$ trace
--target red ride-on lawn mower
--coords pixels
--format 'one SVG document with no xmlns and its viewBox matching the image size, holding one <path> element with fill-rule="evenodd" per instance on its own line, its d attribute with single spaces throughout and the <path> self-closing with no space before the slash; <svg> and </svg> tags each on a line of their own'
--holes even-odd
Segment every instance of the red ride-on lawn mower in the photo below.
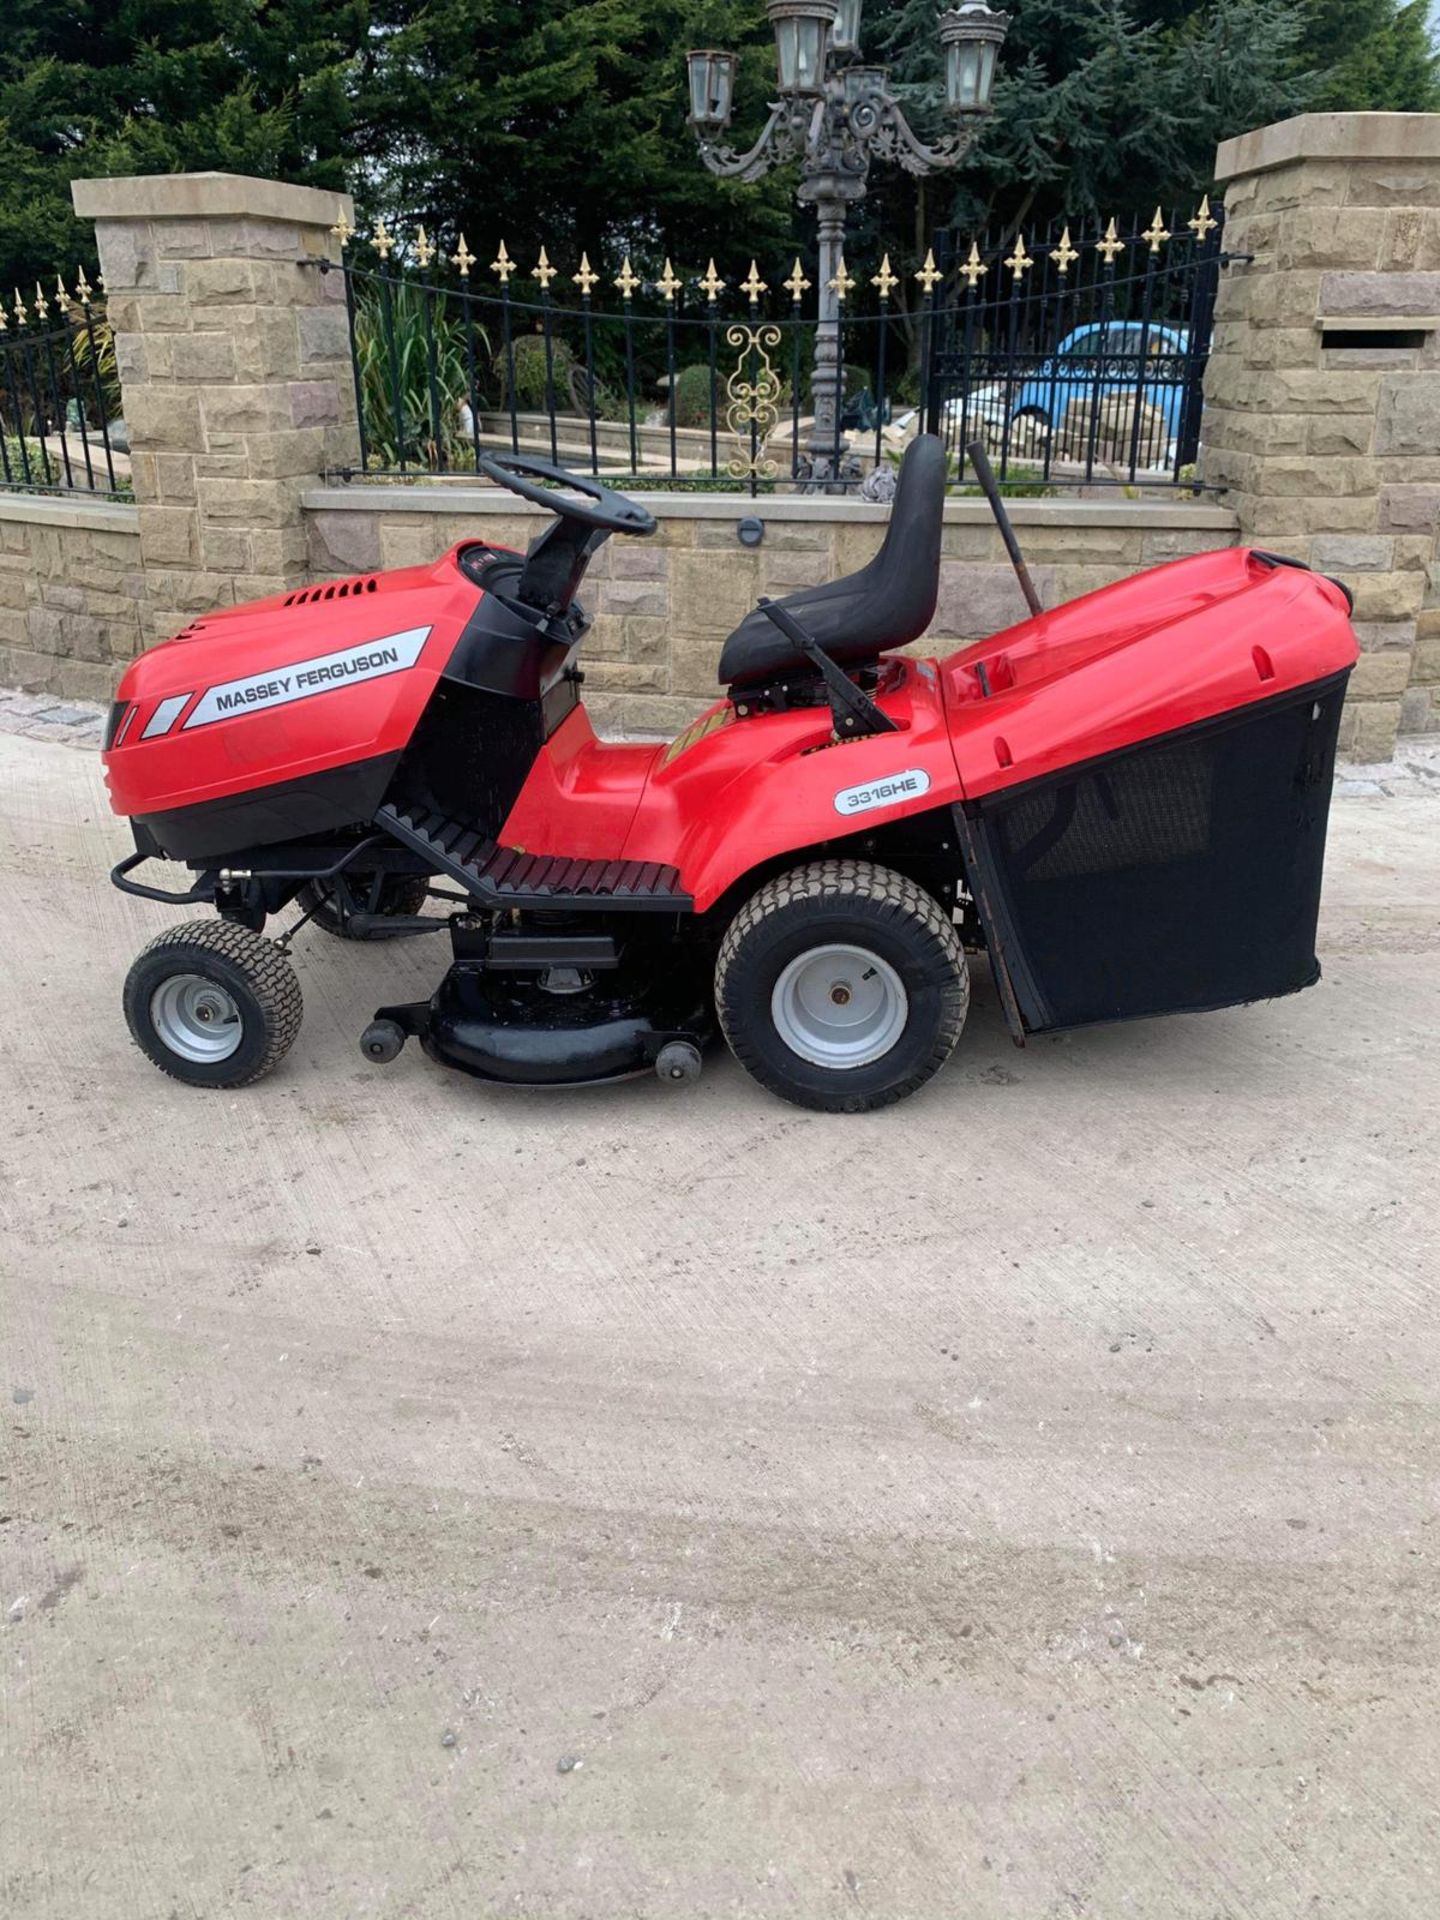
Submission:
<svg viewBox="0 0 1440 1920">
<path fill-rule="evenodd" d="M 286 951 L 298 926 L 271 943 L 265 923 L 294 901 L 306 920 L 343 939 L 449 935 L 453 959 L 429 1000 L 380 1009 L 360 1043 L 370 1060 L 391 1061 L 412 1035 L 433 1058 L 489 1081 L 540 1086 L 605 1081 L 652 1069 L 668 1080 L 694 1078 L 716 1019 L 739 1060 L 767 1088 L 806 1107 L 859 1112 L 920 1088 L 955 1048 L 968 1009 L 967 946 L 987 951 L 1012 1035 L 1284 995 L 1318 978 L 1314 939 L 1338 718 L 1356 647 L 1345 589 L 1277 556 L 1233 549 L 1178 561 L 1042 613 L 993 482 L 987 488 L 1034 615 L 942 661 L 901 657 L 936 609 L 947 464 L 940 441 L 922 436 L 908 450 L 882 550 L 860 573 L 758 608 L 729 636 L 719 665 L 726 696 L 668 746 L 599 742 L 581 704 L 577 650 L 589 623 L 577 599 L 589 560 L 609 536 L 653 533 L 650 512 L 599 483 L 523 458 L 487 458 L 489 477 L 556 515 L 525 556 L 467 541 L 429 565 L 322 585 L 205 617 L 131 665 L 110 717 L 103 757 L 115 811 L 131 818 L 137 850 L 113 874 L 127 893 L 216 909 L 155 938 L 130 968 L 124 1010 L 136 1042 L 163 1071 L 192 1084 L 238 1088 L 276 1065 L 299 1029 L 302 996 Z M 186 891 L 144 885 L 131 874 L 162 857 L 195 874 Z M 448 919 L 420 913 L 428 897 L 451 902 Z"/>
</svg>

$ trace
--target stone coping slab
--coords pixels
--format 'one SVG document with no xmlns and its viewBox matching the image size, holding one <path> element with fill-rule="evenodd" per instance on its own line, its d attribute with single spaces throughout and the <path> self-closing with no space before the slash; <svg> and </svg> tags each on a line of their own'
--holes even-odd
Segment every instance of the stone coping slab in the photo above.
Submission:
<svg viewBox="0 0 1440 1920">
<path fill-rule="evenodd" d="M 222 172 L 78 179 L 71 183 L 74 211 L 81 217 L 106 220 L 168 218 L 249 217 L 329 227 L 336 224 L 341 212 L 353 223 L 354 203 L 349 194 Z"/>
<path fill-rule="evenodd" d="M 317 487 L 304 492 L 301 502 L 307 511 L 451 515 L 542 516 L 548 510 L 489 486 L 430 486 L 399 483 Z M 1236 515 L 1226 507 L 1193 500 L 1071 500 L 1047 497 L 1007 499 L 1009 514 L 1017 524 L 1110 528 L 1184 528 L 1235 532 L 1239 526 Z M 754 499 L 744 495 L 645 492 L 636 496 L 660 518 L 726 520 L 754 516 L 763 520 L 799 522 L 886 523 L 889 505 L 824 496 L 784 495 Z M 946 525 L 990 524 L 992 514 L 982 498 L 960 498 L 946 501 L 944 516 Z"/>
<path fill-rule="evenodd" d="M 1312 159 L 1337 159 L 1386 162 L 1440 158 L 1440 114 L 1381 112 L 1358 113 L 1307 113 L 1222 141 L 1217 150 L 1215 177 L 1219 182 Z"/>
<path fill-rule="evenodd" d="M 139 533 L 139 511 L 132 502 L 80 499 L 73 496 L 30 495 L 0 490 L 0 519 L 75 529 Z"/>
</svg>

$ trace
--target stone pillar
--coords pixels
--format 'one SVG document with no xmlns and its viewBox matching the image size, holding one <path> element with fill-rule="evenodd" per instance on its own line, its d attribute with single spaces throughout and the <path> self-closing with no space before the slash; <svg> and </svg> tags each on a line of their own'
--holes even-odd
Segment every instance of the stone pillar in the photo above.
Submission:
<svg viewBox="0 0 1440 1920">
<path fill-rule="evenodd" d="M 72 188 L 76 213 L 94 219 L 129 433 L 146 589 L 146 640 L 165 638 L 208 609 L 290 589 L 308 577 L 300 495 L 330 466 L 357 462 L 355 411 L 342 275 L 320 273 L 318 259 L 336 250 L 329 228 L 354 211 L 346 195 L 224 173 L 80 180 Z"/>
<path fill-rule="evenodd" d="M 1205 394 L 1200 476 L 1239 514 L 1241 542 L 1288 553 L 1344 580 L 1356 595 L 1355 619 L 1364 652 L 1354 675 L 1341 746 L 1353 759 L 1388 760 L 1399 725 L 1440 727 L 1432 684 L 1440 679 L 1434 636 L 1440 633 L 1440 578 L 1435 569 L 1440 516 L 1440 114 L 1307 114 L 1222 143 L 1215 166 L 1227 207 L 1226 252 L 1255 258 L 1222 270 Z"/>
</svg>

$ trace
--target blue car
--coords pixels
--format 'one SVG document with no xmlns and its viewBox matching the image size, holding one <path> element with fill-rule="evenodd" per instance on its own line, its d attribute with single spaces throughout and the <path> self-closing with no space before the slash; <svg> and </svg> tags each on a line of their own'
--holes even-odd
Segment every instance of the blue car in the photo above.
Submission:
<svg viewBox="0 0 1440 1920">
<path fill-rule="evenodd" d="M 1126 395 L 1133 403 L 1143 353 L 1147 369 L 1143 385 L 1143 402 L 1162 416 L 1167 434 L 1172 438 L 1178 433 L 1185 386 L 1184 359 L 1188 350 L 1188 331 L 1150 323 L 1114 321 L 1077 327 L 1019 388 L 1010 401 L 1010 418 L 1028 417 L 1049 428 L 1060 426 L 1070 406 L 1115 394 Z"/>
</svg>

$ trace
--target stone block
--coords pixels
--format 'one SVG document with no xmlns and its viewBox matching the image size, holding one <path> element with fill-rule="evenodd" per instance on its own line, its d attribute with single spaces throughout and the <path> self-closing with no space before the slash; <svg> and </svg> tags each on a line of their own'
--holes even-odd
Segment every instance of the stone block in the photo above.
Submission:
<svg viewBox="0 0 1440 1920">
<path fill-rule="evenodd" d="M 1355 617 L 1359 620 L 1414 620 L 1420 609 L 1425 589 L 1425 575 L 1413 571 L 1351 574 L 1347 582 L 1355 596 Z"/>
<path fill-rule="evenodd" d="M 1394 540 L 1378 535 L 1337 535 L 1317 534 L 1311 542 L 1311 564 L 1319 570 L 1329 573 L 1341 573 L 1358 570 L 1371 571 L 1390 570 L 1394 559 Z"/>
<path fill-rule="evenodd" d="M 153 458 L 154 496 L 167 505 L 194 503 L 195 498 L 195 461 L 190 453 L 157 453 Z"/>
<path fill-rule="evenodd" d="M 266 306 L 237 311 L 237 321 L 233 333 L 237 376 L 240 380 L 255 382 L 296 379 L 301 372 L 298 324 L 300 317 L 294 309 Z M 209 316 L 216 324 L 226 325 L 228 310 L 221 309 Z"/>
<path fill-rule="evenodd" d="M 1377 265 L 1383 225 L 1368 210 L 1309 205 L 1297 208 L 1287 219 L 1276 221 L 1275 260 L 1281 270 L 1300 268 L 1362 268 Z M 1245 251 L 1263 252 L 1267 249 L 1256 244 L 1253 232 L 1243 243 Z M 1227 246 L 1238 248 L 1242 244 L 1227 236 Z"/>
<path fill-rule="evenodd" d="M 156 282 L 157 247 L 154 234 L 148 221 L 128 220 L 98 220 L 95 230 L 97 249 L 107 292 L 120 293 L 154 287 Z"/>
<path fill-rule="evenodd" d="M 1375 450 L 1380 455 L 1432 456 L 1440 443 L 1440 372 L 1418 372 L 1390 375 L 1381 381 L 1376 421 Z"/>
<path fill-rule="evenodd" d="M 1440 685 L 1440 632 L 1417 639 L 1413 654 L 1411 678 L 1414 683 L 1428 687 Z"/>
<path fill-rule="evenodd" d="M 202 446 L 199 397 L 196 393 L 147 386 L 134 389 L 126 395 L 126 416 L 132 447 L 139 451 L 165 449 L 192 452 Z"/>
<path fill-rule="evenodd" d="M 1408 654 L 1399 650 L 1383 650 L 1362 654 L 1352 673 L 1348 697 L 1357 702 L 1369 699 L 1398 698 L 1409 683 L 1411 662 Z"/>
<path fill-rule="evenodd" d="M 631 662 L 620 660 L 596 659 L 588 669 L 587 678 L 599 692 L 664 693 L 669 691 L 669 663 L 661 661 Z"/>
<path fill-rule="evenodd" d="M 142 559 L 145 567 L 159 566 L 166 567 L 191 565 L 196 558 L 198 529 L 195 511 L 188 507 L 145 506 L 140 512 L 140 542 Z"/>
<path fill-rule="evenodd" d="M 344 307 L 327 306 L 300 310 L 297 315 L 300 363 L 335 360 L 348 361 L 350 352 L 348 319 Z"/>
<path fill-rule="evenodd" d="M 639 662 L 668 661 L 672 650 L 673 636 L 670 620 L 658 617 L 633 616 L 610 622 L 621 629 L 621 652 L 624 658 Z"/>
<path fill-rule="evenodd" d="M 236 378 L 234 339 L 226 333 L 212 332 L 178 337 L 171 342 L 169 373 L 174 380 L 189 382 L 228 383 Z"/>
<path fill-rule="evenodd" d="M 609 557 L 609 572 L 615 579 L 636 580 L 662 580 L 668 576 L 669 562 L 666 550 L 648 542 L 620 539 L 610 541 L 597 558 Z M 590 577 L 596 577 L 593 565 Z"/>
<path fill-rule="evenodd" d="M 164 219 L 153 223 L 158 258 L 168 261 L 204 258 L 210 256 L 212 249 L 209 229 L 204 219 Z"/>
<path fill-rule="evenodd" d="M 382 564 L 379 521 L 375 514 L 362 511 L 350 512 L 321 511 L 308 514 L 306 520 L 310 536 L 310 550 L 316 566 L 322 572 L 332 568 L 362 572 L 379 569 Z"/>
<path fill-rule="evenodd" d="M 1424 687 L 1412 687 L 1401 696 L 1398 730 L 1400 736 L 1433 733 L 1440 730 L 1440 708 L 1431 689 Z"/>
<path fill-rule="evenodd" d="M 320 475 L 324 459 L 324 431 L 316 426 L 278 432 L 252 432 L 245 435 L 245 451 L 249 477 L 261 479 Z"/>
<path fill-rule="evenodd" d="M 1345 718 L 1348 722 L 1346 757 L 1361 764 L 1385 764 L 1393 757 L 1401 704 L 1398 698 L 1375 701 L 1355 701 L 1347 706 Z"/>
<path fill-rule="evenodd" d="M 232 573 L 245 573 L 252 569 L 252 557 L 250 537 L 243 529 L 206 526 L 200 531 L 199 558 L 202 566 L 215 572 Z"/>
<path fill-rule="evenodd" d="M 1408 653 L 1414 646 L 1418 623 L 1414 620 L 1353 620 L 1352 627 L 1362 652 L 1372 652 L 1402 650 Z"/>
<path fill-rule="evenodd" d="M 200 505 L 206 521 L 250 528 L 282 528 L 292 523 L 299 511 L 295 483 L 272 480 L 236 480 L 203 478 L 196 482 Z"/>
<path fill-rule="evenodd" d="M 932 631 L 934 636 L 962 639 L 980 638 L 1002 630 L 1026 618 L 1029 612 L 1012 568 L 1007 565 L 972 565 L 942 561 L 938 603 Z M 1054 569 L 1041 567 L 1031 570 L 1042 601 L 1048 605 L 1056 603 Z"/>
<path fill-rule="evenodd" d="M 1391 318 L 1408 316 L 1425 317 L 1440 314 L 1440 272 L 1387 272 L 1347 271 L 1325 273 L 1320 281 L 1318 313 L 1327 318 L 1360 317 Z"/>
<path fill-rule="evenodd" d="M 336 384 L 333 380 L 291 382 L 288 386 L 290 424 L 298 428 L 321 425 L 341 419 L 341 411 Z"/>
<path fill-rule="evenodd" d="M 765 593 L 778 597 L 798 589 L 826 584 L 833 577 L 829 553 L 822 552 L 806 552 L 790 553 L 778 552 L 767 557 L 764 564 Z"/>
<path fill-rule="evenodd" d="M 1328 364 L 1312 369 L 1277 368 L 1257 384 L 1258 404 L 1278 411 L 1311 414 L 1356 413 L 1370 414 L 1374 411 L 1380 386 L 1380 374 L 1357 371 L 1337 371 Z"/>
<path fill-rule="evenodd" d="M 669 587 L 663 582 L 640 580 L 612 580 L 598 583 L 597 609 L 604 614 L 621 616 L 636 615 L 668 618 L 671 610 Z"/>
<path fill-rule="evenodd" d="M 283 428 L 292 425 L 286 387 L 278 383 L 235 384 L 207 389 L 202 396 L 203 416 L 207 433 L 212 436 L 218 433 L 244 434 Z"/>
<path fill-rule="evenodd" d="M 1384 486 L 1380 491 L 1380 527 L 1399 533 L 1440 534 L 1440 486 Z"/>
<path fill-rule="evenodd" d="M 1335 414 L 1310 418 L 1306 424 L 1305 448 L 1311 455 L 1323 457 L 1345 457 L 1372 454 L 1374 438 L 1374 419 L 1369 414 Z"/>
<path fill-rule="evenodd" d="M 212 217 L 208 222 L 211 252 L 217 257 L 228 257 L 246 260 L 273 259 L 293 262 L 302 254 L 301 229 L 292 222 L 238 217 Z"/>
<path fill-rule="evenodd" d="M 259 302 L 270 289 L 270 284 L 249 260 L 233 259 L 194 260 L 186 266 L 183 277 L 184 298 L 192 306 L 232 305 Z"/>
</svg>

